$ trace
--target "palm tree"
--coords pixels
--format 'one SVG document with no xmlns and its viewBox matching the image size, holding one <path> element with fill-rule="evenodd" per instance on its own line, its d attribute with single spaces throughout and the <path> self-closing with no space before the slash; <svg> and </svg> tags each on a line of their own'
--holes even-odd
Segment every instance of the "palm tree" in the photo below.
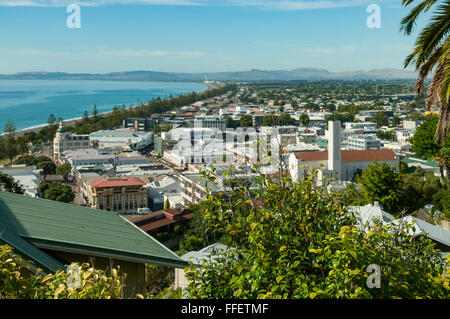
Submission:
<svg viewBox="0 0 450 319">
<path fill-rule="evenodd" d="M 440 104 L 440 116 L 439 121 L 435 135 L 436 143 L 443 144 L 447 135 L 450 131 L 450 108 L 449 104 L 450 90 L 450 42 L 449 38 L 450 26 L 450 0 L 439 1 L 437 0 L 422 0 L 411 10 L 409 14 L 402 19 L 400 28 L 406 35 L 410 35 L 418 17 L 422 13 L 428 12 L 431 8 L 435 8 L 430 21 L 427 26 L 423 28 L 417 38 L 413 52 L 407 57 L 404 63 L 405 69 L 409 64 L 414 64 L 416 70 L 419 70 L 419 77 L 416 83 L 415 88 L 416 94 L 421 94 L 423 90 L 425 78 L 434 70 L 433 78 L 427 92 L 426 107 L 429 109 Z M 402 6 L 407 7 L 412 4 L 415 0 L 402 0 Z"/>
</svg>

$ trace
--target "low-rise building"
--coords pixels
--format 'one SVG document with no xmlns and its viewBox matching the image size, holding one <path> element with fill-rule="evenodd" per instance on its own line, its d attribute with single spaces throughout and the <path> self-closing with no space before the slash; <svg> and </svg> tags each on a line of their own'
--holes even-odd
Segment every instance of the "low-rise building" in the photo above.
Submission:
<svg viewBox="0 0 450 319">
<path fill-rule="evenodd" d="M 144 187 L 144 182 L 138 178 L 132 177 L 121 177 L 117 178 L 107 177 L 105 178 L 93 179 L 89 181 L 88 192 L 88 205 L 92 208 L 94 208 L 121 213 L 136 213 L 139 208 L 147 207 L 147 191 Z"/>
<path fill-rule="evenodd" d="M 127 118 L 123 120 L 123 127 L 129 129 L 131 129 L 135 131 L 144 132 L 150 132 L 157 123 L 158 121 L 154 119 L 148 118 Z"/>
<path fill-rule="evenodd" d="M 356 135 L 348 137 L 347 141 L 347 148 L 350 150 L 361 150 L 376 149 L 380 149 L 381 147 L 381 140 L 377 139 L 375 135 Z"/>
<path fill-rule="evenodd" d="M 66 151 L 70 150 L 89 149 L 91 148 L 89 135 L 80 135 L 72 134 L 67 132 L 63 126 L 61 121 L 60 125 L 56 133 L 55 137 L 53 141 L 53 160 L 60 164 L 60 156 Z"/>
<path fill-rule="evenodd" d="M 34 166 L 27 166 L 25 164 L 21 165 L 4 166 L 0 165 L 0 172 L 4 173 L 14 178 L 14 179 L 24 190 L 26 195 L 33 197 L 38 197 L 38 187 L 40 184 L 40 175 L 42 170 L 38 169 Z"/>
</svg>

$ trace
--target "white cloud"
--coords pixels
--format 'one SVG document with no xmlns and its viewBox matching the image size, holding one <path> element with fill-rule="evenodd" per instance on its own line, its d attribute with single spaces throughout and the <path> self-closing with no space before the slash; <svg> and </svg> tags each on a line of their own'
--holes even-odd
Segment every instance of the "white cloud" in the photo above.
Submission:
<svg viewBox="0 0 450 319">
<path fill-rule="evenodd" d="M 163 5 L 186 6 L 225 6 L 248 7 L 253 7 L 265 10 L 290 11 L 338 8 L 367 5 L 374 2 L 374 0 L 278 0 L 188 0 L 16 0 L 0 0 L 0 6 L 29 6 L 52 7 L 63 7 L 75 3 L 81 6 L 94 6 L 117 5 Z M 385 2 L 397 2 L 400 0 L 377 0 L 378 3 Z"/>
<path fill-rule="evenodd" d="M 64 51 L 52 51 L 46 50 L 28 49 L 24 49 L 13 51 L 9 53 L 21 55 L 42 56 L 115 56 L 138 57 L 168 57 L 179 58 L 200 57 L 208 55 L 210 53 L 199 51 L 177 51 L 155 50 L 106 50 L 100 47 L 93 51 L 86 51 L 87 47 L 84 47 L 82 52 Z"/>
</svg>

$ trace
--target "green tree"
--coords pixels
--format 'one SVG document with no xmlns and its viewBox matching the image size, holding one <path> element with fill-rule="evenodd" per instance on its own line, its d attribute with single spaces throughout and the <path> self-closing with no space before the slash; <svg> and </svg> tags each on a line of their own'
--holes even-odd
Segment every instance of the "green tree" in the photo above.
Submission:
<svg viewBox="0 0 450 319">
<path fill-rule="evenodd" d="M 253 120 L 252 116 L 248 114 L 245 114 L 241 116 L 239 120 L 239 126 L 242 127 L 252 127 L 253 125 Z"/>
<path fill-rule="evenodd" d="M 24 194 L 24 190 L 20 184 L 14 180 L 14 178 L 4 173 L 0 172 L 0 191 L 4 191 L 14 193 L 20 194 Z"/>
<path fill-rule="evenodd" d="M 5 125 L 4 130 L 5 133 L 10 134 L 14 134 L 16 131 L 16 127 L 14 123 L 10 118 Z"/>
<path fill-rule="evenodd" d="M 416 40 L 413 52 L 405 59 L 404 65 L 405 69 L 409 64 L 414 64 L 415 69 L 420 72 L 415 88 L 417 94 L 421 94 L 423 90 L 425 80 L 434 69 L 433 78 L 427 92 L 426 107 L 429 109 L 440 104 L 440 116 L 435 135 L 436 140 L 439 144 L 443 144 L 450 129 L 450 107 L 449 103 L 450 93 L 450 42 L 449 38 L 450 30 L 450 1 L 446 0 L 441 1 L 435 0 L 422 0 L 401 20 L 401 29 L 406 35 L 410 35 L 414 28 L 417 19 L 421 14 L 429 11 L 433 6 L 434 10 L 430 17 L 430 21 L 420 32 Z M 407 7 L 412 4 L 415 0 L 402 0 L 402 6 Z"/>
<path fill-rule="evenodd" d="M 67 185 L 62 184 L 53 182 L 43 182 L 38 187 L 39 192 L 47 199 L 56 201 L 68 203 L 72 202 L 75 196 L 71 188 Z"/>
<path fill-rule="evenodd" d="M 436 129 L 438 121 L 439 120 L 437 116 L 428 116 L 424 122 L 419 126 L 413 136 L 410 140 L 411 146 L 412 144 L 411 151 L 414 152 L 419 158 L 429 159 L 433 158 L 438 152 L 440 148 L 434 139 L 434 133 Z"/>
<path fill-rule="evenodd" d="M 398 191 L 401 183 L 401 175 L 396 167 L 391 167 L 384 162 L 378 162 L 376 161 L 370 164 L 368 170 L 364 170 L 357 180 L 361 185 L 364 197 L 367 203 L 375 204 L 373 202 L 378 201 L 382 206 L 385 211 L 393 213 L 399 213 L 400 206 L 399 206 L 401 198 L 397 191 Z"/>
<path fill-rule="evenodd" d="M 397 116 L 395 114 L 392 118 L 392 126 L 395 127 L 401 123 L 401 119 Z"/>
<path fill-rule="evenodd" d="M 56 165 L 51 161 L 44 161 L 40 162 L 37 162 L 36 167 L 37 169 L 41 169 L 43 170 L 42 173 L 46 175 L 51 175 L 56 173 Z"/>
<path fill-rule="evenodd" d="M 384 113 L 382 112 L 378 112 L 373 116 L 371 121 L 377 124 L 378 129 L 379 128 L 382 126 L 388 126 L 389 124 L 388 116 Z"/>
<path fill-rule="evenodd" d="M 278 125 L 283 126 L 294 125 L 296 123 L 295 119 L 294 119 L 288 114 L 281 114 L 278 118 Z"/>
<path fill-rule="evenodd" d="M 277 116 L 273 114 L 269 114 L 264 116 L 263 119 L 262 125 L 265 126 L 277 126 L 278 124 L 278 120 Z"/>
<path fill-rule="evenodd" d="M 56 167 L 56 171 L 55 171 L 57 175 L 62 176 L 66 182 L 68 181 L 68 177 L 70 176 L 72 168 L 70 163 L 66 163 Z"/>
<path fill-rule="evenodd" d="M 97 118 L 98 112 L 96 104 L 95 103 L 93 110 L 92 115 L 94 118 L 95 119 Z"/>
<path fill-rule="evenodd" d="M 417 112 L 413 112 L 408 115 L 408 120 L 415 121 L 419 121 L 424 119 L 425 118 L 421 113 Z"/>
<path fill-rule="evenodd" d="M 309 118 L 308 114 L 304 113 L 302 113 L 299 118 L 299 122 L 305 127 L 308 126 L 309 122 L 310 122 L 310 118 Z"/>
<path fill-rule="evenodd" d="M 202 266 L 189 265 L 186 276 L 189 281 L 187 292 L 191 298 L 394 298 L 447 298 L 449 293 L 448 277 L 443 276 L 449 265 L 427 237 L 414 238 L 406 231 L 396 230 L 395 226 L 383 226 L 378 223 L 364 230 L 356 226 L 356 217 L 343 205 L 339 196 L 329 193 L 326 187 L 316 187 L 313 175 L 293 183 L 286 177 L 274 181 L 268 177 L 259 177 L 255 192 L 243 183 L 233 181 L 234 185 L 230 200 L 208 195 L 205 200 L 203 213 L 208 223 L 208 230 L 212 232 L 219 231 L 225 234 L 223 243 L 234 248 L 214 254 L 214 262 L 204 262 Z M 380 266 L 382 280 L 380 289 L 369 289 L 366 283 L 370 274 L 366 268 L 372 263 Z M 261 206 L 250 200 L 249 196 L 261 201 Z"/>
<path fill-rule="evenodd" d="M 438 124 L 439 119 L 438 116 L 432 115 L 434 116 L 428 116 L 422 124 L 418 128 L 410 140 L 411 146 L 412 144 L 411 151 L 415 153 L 419 157 L 425 159 L 437 159 L 439 166 L 442 186 L 445 186 L 445 180 L 447 183 L 447 187 L 450 187 L 450 158 L 447 156 L 448 144 L 450 140 L 446 142 L 444 146 L 439 145 L 434 138 L 434 133 Z M 444 176 L 444 166 L 447 170 L 447 174 L 446 179 Z"/>
<path fill-rule="evenodd" d="M 55 118 L 54 114 L 50 114 L 50 115 L 47 122 L 48 124 L 53 125 L 56 123 L 56 116 Z"/>
</svg>

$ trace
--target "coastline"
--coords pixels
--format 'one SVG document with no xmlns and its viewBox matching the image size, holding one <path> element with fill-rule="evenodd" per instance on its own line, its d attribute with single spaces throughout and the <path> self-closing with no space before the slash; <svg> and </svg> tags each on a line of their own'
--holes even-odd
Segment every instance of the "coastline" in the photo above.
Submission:
<svg viewBox="0 0 450 319">
<path fill-rule="evenodd" d="M 43 128 L 49 126 L 49 124 L 47 123 L 43 123 L 41 124 L 40 124 L 21 129 L 20 129 L 15 132 L 16 136 L 21 136 L 25 134 L 25 133 L 34 132 L 36 133 Z M 193 83 L 202 84 L 206 86 L 207 87 L 202 90 L 198 91 L 195 92 L 199 93 L 202 93 L 206 91 L 215 87 L 216 86 L 212 83 L 196 82 L 185 82 L 188 83 Z M 71 125 L 77 121 L 83 118 L 81 115 L 80 117 L 76 117 L 61 121 L 65 125 Z M 106 111 L 108 112 L 104 112 L 98 113 L 98 116 L 104 116 L 109 114 L 113 112 L 111 111 Z M 6 133 L 2 133 L 0 136 L 5 134 Z M 90 118 L 93 115 L 89 115 Z"/>
</svg>

